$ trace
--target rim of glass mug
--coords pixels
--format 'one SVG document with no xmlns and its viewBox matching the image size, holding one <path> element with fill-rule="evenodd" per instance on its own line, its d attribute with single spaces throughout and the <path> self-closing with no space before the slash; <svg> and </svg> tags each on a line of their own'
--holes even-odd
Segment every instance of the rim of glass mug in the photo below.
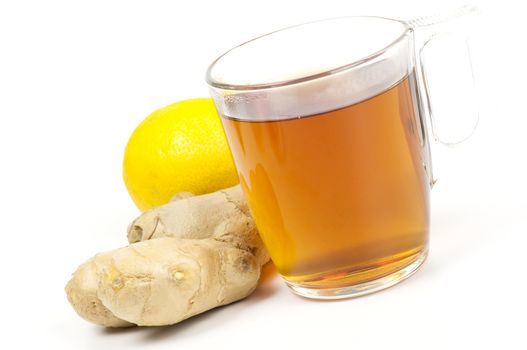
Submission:
<svg viewBox="0 0 527 350">
<path fill-rule="evenodd" d="M 228 50 L 215 59 L 208 67 L 205 78 L 208 85 L 217 88 L 231 90 L 250 90 L 265 89 L 300 83 L 305 81 L 317 79 L 329 75 L 341 72 L 355 67 L 381 55 L 393 45 L 399 41 L 403 40 L 406 35 L 413 30 L 405 21 L 379 16 L 343 16 L 341 17 L 335 17 L 306 22 L 286 27 L 264 34 L 242 43 Z M 227 55 L 231 54 L 236 50 L 254 43 L 255 41 L 293 29 L 316 24 L 338 20 L 348 20 L 351 19 L 375 19 L 394 22 L 404 30 L 393 40 L 383 47 L 355 61 L 344 64 L 331 69 L 297 78 L 268 83 L 244 84 L 231 84 L 222 82 L 213 77 L 213 71 L 221 60 L 226 58 Z"/>
<path fill-rule="evenodd" d="M 315 21 L 288 27 L 263 35 L 234 47 L 216 59 L 207 69 L 206 80 L 221 115 L 238 119 L 255 120 L 268 120 L 292 118 L 317 114 L 351 105 L 372 97 L 394 86 L 408 75 L 414 67 L 413 29 L 403 21 L 376 16 L 348 16 Z M 359 33 L 347 42 L 343 44 L 344 39 L 349 39 L 350 33 Z M 286 50 L 285 56 L 281 50 Z"/>
</svg>

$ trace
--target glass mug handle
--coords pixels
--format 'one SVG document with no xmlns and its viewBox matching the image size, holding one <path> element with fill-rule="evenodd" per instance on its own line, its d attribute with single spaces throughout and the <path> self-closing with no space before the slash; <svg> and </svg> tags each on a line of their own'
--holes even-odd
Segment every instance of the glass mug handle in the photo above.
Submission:
<svg viewBox="0 0 527 350">
<path fill-rule="evenodd" d="M 408 25 L 413 28 L 416 42 L 416 63 L 420 94 L 422 95 L 423 109 L 428 116 L 432 134 L 435 140 L 447 146 L 452 146 L 467 140 L 474 133 L 479 121 L 476 92 L 470 50 L 468 42 L 470 23 L 468 16 L 478 13 L 477 7 L 465 6 L 443 15 L 419 18 L 408 21 Z"/>
</svg>

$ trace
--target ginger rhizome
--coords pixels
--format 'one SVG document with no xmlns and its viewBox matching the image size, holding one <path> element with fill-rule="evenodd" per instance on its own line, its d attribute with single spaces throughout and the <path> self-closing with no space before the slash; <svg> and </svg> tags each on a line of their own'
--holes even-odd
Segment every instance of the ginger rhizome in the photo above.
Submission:
<svg viewBox="0 0 527 350">
<path fill-rule="evenodd" d="M 204 311 L 245 298 L 256 288 L 262 267 L 269 259 L 249 211 L 240 187 L 236 186 L 231 188 L 206 195 L 194 196 L 187 194 L 179 194 L 169 203 L 146 212 L 130 224 L 128 231 L 129 246 L 96 255 L 80 266 L 66 286 L 66 291 L 69 301 L 80 316 L 94 323 L 110 327 L 123 327 L 137 325 L 152 326 L 173 324 Z"/>
</svg>

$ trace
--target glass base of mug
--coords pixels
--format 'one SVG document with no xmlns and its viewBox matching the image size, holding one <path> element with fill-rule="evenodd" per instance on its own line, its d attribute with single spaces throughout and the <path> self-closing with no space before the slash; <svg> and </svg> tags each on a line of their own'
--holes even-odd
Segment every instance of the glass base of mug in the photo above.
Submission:
<svg viewBox="0 0 527 350">
<path fill-rule="evenodd" d="M 331 287 L 322 287 L 295 283 L 285 280 L 288 287 L 296 294 L 300 296 L 312 299 L 322 299 L 326 300 L 352 298 L 361 296 L 377 292 L 395 285 L 405 280 L 416 272 L 426 259 L 429 250 L 425 249 L 415 256 L 411 263 L 398 270 L 380 278 L 370 281 L 347 286 Z"/>
</svg>

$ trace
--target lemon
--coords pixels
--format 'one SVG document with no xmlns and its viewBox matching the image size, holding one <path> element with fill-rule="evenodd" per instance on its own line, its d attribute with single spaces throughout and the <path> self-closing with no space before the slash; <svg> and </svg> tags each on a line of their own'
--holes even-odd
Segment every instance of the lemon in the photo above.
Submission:
<svg viewBox="0 0 527 350">
<path fill-rule="evenodd" d="M 169 105 L 154 112 L 141 122 L 131 136 L 125 150 L 123 166 L 123 176 L 128 192 L 139 209 L 143 211 L 167 203 L 177 192 L 191 192 L 195 194 L 204 194 L 235 185 L 239 182 L 237 174 L 219 117 L 211 99 L 200 98 L 182 101 Z"/>
</svg>

